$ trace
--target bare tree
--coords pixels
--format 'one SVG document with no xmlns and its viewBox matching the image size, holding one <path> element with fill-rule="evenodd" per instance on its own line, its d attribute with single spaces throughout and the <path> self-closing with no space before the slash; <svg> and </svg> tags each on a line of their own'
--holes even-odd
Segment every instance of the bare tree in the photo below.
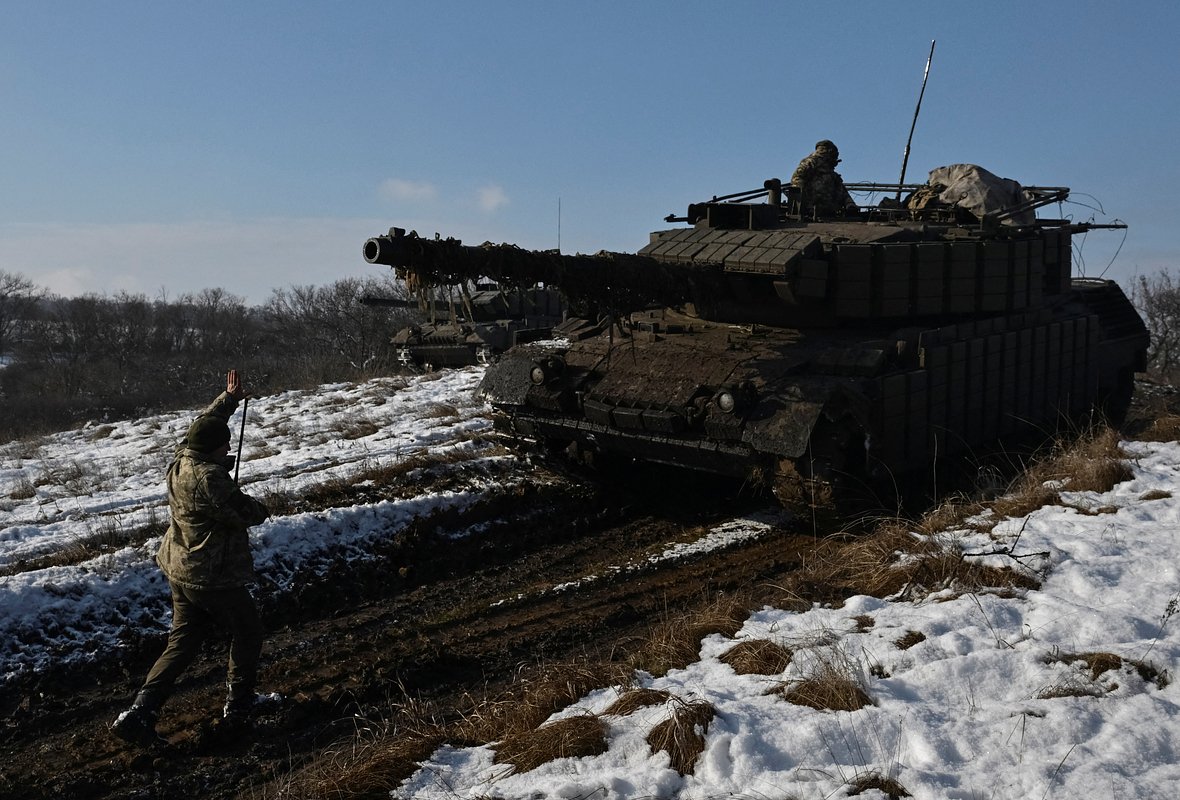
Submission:
<svg viewBox="0 0 1180 800">
<path fill-rule="evenodd" d="M 1148 355 L 1149 371 L 1170 380 L 1180 367 L 1180 284 L 1168 270 L 1161 270 L 1152 276 L 1138 276 L 1132 288 L 1131 299 L 1142 315 L 1147 326 L 1151 339 Z"/>
<path fill-rule="evenodd" d="M 369 373 L 387 365 L 389 353 L 388 341 L 400 319 L 407 316 L 405 311 L 361 302 L 362 298 L 374 296 L 389 296 L 395 289 L 388 280 L 348 278 L 324 287 L 302 286 L 274 290 L 265 308 L 272 325 L 303 345 L 300 349 L 306 356 L 330 360 L 357 372 Z"/>
<path fill-rule="evenodd" d="M 31 312 L 45 292 L 37 287 L 28 279 L 19 273 L 10 273 L 0 269 L 0 355 L 5 354 L 11 348 L 13 337 L 26 322 Z"/>
</svg>

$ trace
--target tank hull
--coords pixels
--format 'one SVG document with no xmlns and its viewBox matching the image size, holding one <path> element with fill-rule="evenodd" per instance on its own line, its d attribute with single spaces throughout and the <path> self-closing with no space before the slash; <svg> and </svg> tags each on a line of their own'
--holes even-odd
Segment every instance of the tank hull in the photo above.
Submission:
<svg viewBox="0 0 1180 800">
<path fill-rule="evenodd" d="M 513 348 L 489 367 L 480 390 L 496 410 L 499 427 L 515 436 L 591 454 L 614 454 L 700 470 L 769 486 L 784 500 L 814 491 L 816 482 L 881 486 L 914 485 L 932 477 L 938 462 L 976 454 L 996 441 L 1035 441 L 1071 425 L 1089 424 L 1097 413 L 1116 419 L 1126 410 L 1135 371 L 1141 368 L 1145 342 L 1138 316 L 1117 285 L 1106 281 L 1080 282 L 1035 310 L 983 316 L 951 325 L 932 324 L 899 330 L 843 327 L 815 330 L 718 324 L 669 309 L 632 315 L 625 324 L 576 341 L 551 341 Z M 718 397 L 727 390 L 735 397 L 732 410 L 723 410 Z M 538 383 L 532 369 L 558 364 Z"/>
</svg>

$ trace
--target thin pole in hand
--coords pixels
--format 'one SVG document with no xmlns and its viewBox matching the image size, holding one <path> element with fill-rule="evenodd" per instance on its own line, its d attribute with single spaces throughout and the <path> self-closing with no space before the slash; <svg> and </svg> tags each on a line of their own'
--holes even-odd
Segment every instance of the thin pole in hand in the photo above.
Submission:
<svg viewBox="0 0 1180 800">
<path fill-rule="evenodd" d="M 249 395 L 243 399 L 243 410 L 235 466 L 234 482 L 238 484 L 238 478 L 240 467 L 243 441 L 249 398 Z"/>
</svg>

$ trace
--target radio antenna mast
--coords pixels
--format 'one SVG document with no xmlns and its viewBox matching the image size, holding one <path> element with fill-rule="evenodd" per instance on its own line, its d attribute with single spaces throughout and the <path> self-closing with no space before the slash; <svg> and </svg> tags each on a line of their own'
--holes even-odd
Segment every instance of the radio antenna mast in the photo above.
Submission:
<svg viewBox="0 0 1180 800">
<path fill-rule="evenodd" d="M 903 161 L 896 198 L 900 202 L 902 190 L 902 186 L 905 182 L 905 178 L 911 146 L 912 139 L 914 132 L 929 73 L 936 41 L 932 39 L 930 51 L 926 65 L 920 92 L 911 127 L 903 155 Z"/>
</svg>

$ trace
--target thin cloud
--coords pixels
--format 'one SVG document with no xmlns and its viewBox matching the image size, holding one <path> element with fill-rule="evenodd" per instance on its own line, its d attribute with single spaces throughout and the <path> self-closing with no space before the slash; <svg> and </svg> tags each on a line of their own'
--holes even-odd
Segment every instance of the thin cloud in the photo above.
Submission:
<svg viewBox="0 0 1180 800">
<path fill-rule="evenodd" d="M 501 187 L 493 185 L 481 188 L 477 193 L 477 202 L 479 209 L 487 213 L 491 213 L 506 205 L 510 202 L 508 197 Z"/>
<path fill-rule="evenodd" d="M 389 220 L 334 218 L 270 218 L 235 221 L 197 221 L 158 223 L 84 224 L 0 224 L 0 264 L 4 270 L 24 275 L 35 284 L 64 296 L 121 291 L 171 297 L 208 288 L 222 288 L 255 304 L 267 300 L 273 289 L 295 285 L 325 285 L 346 277 L 382 276 L 389 269 L 364 262 L 361 245 L 368 237 L 386 232 Z M 87 246 L 62 254 L 61 241 L 85 241 Z M 437 226 L 412 218 L 400 221 L 407 226 L 433 230 Z"/>
<path fill-rule="evenodd" d="M 379 194 L 386 199 L 398 202 L 405 202 L 418 204 L 434 202 L 438 193 L 436 188 L 433 184 L 426 182 L 415 182 L 402 179 L 390 178 L 381 183 L 379 187 Z"/>
</svg>

